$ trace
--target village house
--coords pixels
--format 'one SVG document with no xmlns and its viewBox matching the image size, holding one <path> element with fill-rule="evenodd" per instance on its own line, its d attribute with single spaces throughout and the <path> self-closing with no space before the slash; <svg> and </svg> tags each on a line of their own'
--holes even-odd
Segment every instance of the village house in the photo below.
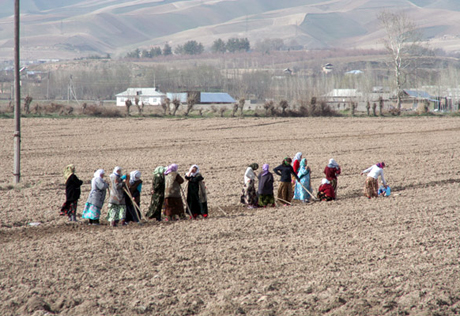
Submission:
<svg viewBox="0 0 460 316">
<path fill-rule="evenodd" d="M 135 104 L 136 97 L 139 101 L 139 103 L 143 103 L 145 105 L 160 105 L 165 100 L 166 96 L 165 94 L 159 91 L 155 88 L 128 88 L 127 90 L 116 95 L 116 106 L 124 106 L 127 99 L 131 100 L 132 104 Z"/>
</svg>

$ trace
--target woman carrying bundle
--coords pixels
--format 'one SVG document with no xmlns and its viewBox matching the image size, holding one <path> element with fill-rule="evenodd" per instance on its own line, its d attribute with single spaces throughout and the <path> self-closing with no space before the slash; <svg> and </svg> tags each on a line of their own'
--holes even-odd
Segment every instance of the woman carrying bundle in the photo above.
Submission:
<svg viewBox="0 0 460 316">
<path fill-rule="evenodd" d="M 115 227 L 119 223 L 124 226 L 126 214 L 126 208 L 125 195 L 123 190 L 124 184 L 123 180 L 121 179 L 121 175 L 122 169 L 118 166 L 114 168 L 113 172 L 109 177 L 111 182 L 110 193 L 108 204 L 108 212 L 107 219 L 112 227 Z"/>
<path fill-rule="evenodd" d="M 329 161 L 328 165 L 326 166 L 324 170 L 324 174 L 326 175 L 326 179 L 330 182 L 334 190 L 335 197 L 337 194 L 337 176 L 341 174 L 341 169 L 337 162 L 333 159 L 331 158 Z"/>
<path fill-rule="evenodd" d="M 150 218 L 150 219 L 154 218 L 158 221 L 161 221 L 161 212 L 163 205 L 164 201 L 165 187 L 165 178 L 164 173 L 167 168 L 160 166 L 155 169 L 153 178 L 151 194 L 152 194 L 151 201 L 148 212 L 147 211 L 146 217 Z"/>
<path fill-rule="evenodd" d="M 185 174 L 185 178 L 188 182 L 187 195 L 187 203 L 189 208 L 191 212 L 191 218 L 196 219 L 200 214 L 203 218 L 207 218 L 208 214 L 207 205 L 206 194 L 206 190 L 203 177 L 200 172 L 198 165 L 192 165 L 188 173 Z"/>
<path fill-rule="evenodd" d="M 76 215 L 77 208 L 77 204 L 81 194 L 81 190 L 80 188 L 83 183 L 75 174 L 75 166 L 72 164 L 69 165 L 64 168 L 64 177 L 66 181 L 65 186 L 66 184 L 66 200 L 61 209 L 60 216 L 67 215 L 69 219 L 69 221 L 73 222 L 77 222 Z"/>
<path fill-rule="evenodd" d="M 126 211 L 127 209 L 125 222 L 127 223 L 131 221 L 135 222 L 140 223 L 141 218 L 140 209 L 140 197 L 142 188 L 141 171 L 136 170 L 127 175 L 123 176 L 122 179 L 124 179 L 128 189 L 131 196 L 131 198 L 125 191 Z"/>
<path fill-rule="evenodd" d="M 252 163 L 254 164 L 249 165 L 245 173 L 244 178 L 243 199 L 242 203 L 243 202 L 247 205 L 249 209 L 256 208 L 258 205 L 258 201 L 257 194 L 255 186 L 255 183 L 256 175 L 254 171 L 258 169 L 259 165 L 256 163 Z"/>
<path fill-rule="evenodd" d="M 82 218 L 89 220 L 88 224 L 93 225 L 99 225 L 99 219 L 101 214 L 101 210 L 106 196 L 106 191 L 109 185 L 104 179 L 105 171 L 102 169 L 98 169 L 94 174 L 94 176 L 91 182 L 91 190 L 83 211 Z"/>
<path fill-rule="evenodd" d="M 184 215 L 184 208 L 181 196 L 181 184 L 185 181 L 177 172 L 178 168 L 178 164 L 171 164 L 164 173 L 165 177 L 165 210 L 166 220 L 169 221 L 174 220 L 176 215 L 183 217 Z"/>
<path fill-rule="evenodd" d="M 386 189 L 387 185 L 384 176 L 383 168 L 385 167 L 385 162 L 381 162 L 376 164 L 361 172 L 361 175 L 367 173 L 367 178 L 365 184 L 364 191 L 364 195 L 370 199 L 373 197 L 378 197 L 378 177 L 380 176 L 383 184 Z"/>
<path fill-rule="evenodd" d="M 284 203 L 285 207 L 286 206 L 292 203 L 291 202 L 293 195 L 292 187 L 291 182 L 291 174 L 298 182 L 299 180 L 297 175 L 294 171 L 291 165 L 292 159 L 287 157 L 283 160 L 282 164 L 275 168 L 274 167 L 274 172 L 281 177 L 280 180 L 280 184 L 278 188 L 278 200 Z"/>
<path fill-rule="evenodd" d="M 310 193 L 311 191 L 311 171 L 309 166 L 307 166 L 307 161 L 304 157 L 301 161 L 299 169 L 297 175 L 300 180 L 299 183 L 297 180 L 296 183 L 294 193 L 294 199 L 299 200 L 300 200 L 304 203 L 309 203 L 311 197 L 309 193 L 303 188 L 306 188 Z"/>
<path fill-rule="evenodd" d="M 258 179 L 259 180 L 258 191 L 259 198 L 258 199 L 258 205 L 261 207 L 265 207 L 268 205 L 275 206 L 274 191 L 273 182 L 274 184 L 274 179 L 273 174 L 269 172 L 269 164 L 264 164 L 262 168 L 262 172 L 259 174 Z"/>
</svg>

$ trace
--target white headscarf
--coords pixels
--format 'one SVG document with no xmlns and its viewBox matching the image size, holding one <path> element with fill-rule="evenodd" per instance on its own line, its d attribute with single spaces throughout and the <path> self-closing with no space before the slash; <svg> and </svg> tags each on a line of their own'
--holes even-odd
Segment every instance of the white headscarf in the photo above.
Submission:
<svg viewBox="0 0 460 316">
<path fill-rule="evenodd" d="M 298 152 L 294 157 L 293 161 L 300 160 L 302 156 L 302 152 Z"/>
<path fill-rule="evenodd" d="M 323 178 L 322 181 L 322 185 L 326 184 L 330 184 L 330 181 L 325 178 Z"/>
<path fill-rule="evenodd" d="M 141 177 L 141 172 L 137 170 L 130 172 L 130 179 L 129 183 L 130 185 L 134 184 L 135 181 L 140 179 Z"/>
<path fill-rule="evenodd" d="M 198 165 L 192 165 L 189 170 L 189 173 L 188 173 L 190 177 L 192 177 L 199 173 L 200 171 Z M 196 168 L 196 172 L 193 173 L 192 170 L 194 168 Z"/>
<path fill-rule="evenodd" d="M 118 171 L 120 171 L 123 169 L 121 167 L 117 166 L 116 166 L 113 171 L 113 175 L 114 174 L 118 176 L 119 176 Z"/>
<path fill-rule="evenodd" d="M 103 169 L 98 169 L 94 174 L 93 178 L 91 182 L 91 186 L 92 190 L 96 190 L 96 181 L 99 177 L 100 179 L 102 175 L 106 173 L 105 172 Z"/>
<path fill-rule="evenodd" d="M 333 159 L 331 158 L 329 161 L 328 167 L 332 168 L 336 168 L 339 167 L 338 163 Z"/>
</svg>

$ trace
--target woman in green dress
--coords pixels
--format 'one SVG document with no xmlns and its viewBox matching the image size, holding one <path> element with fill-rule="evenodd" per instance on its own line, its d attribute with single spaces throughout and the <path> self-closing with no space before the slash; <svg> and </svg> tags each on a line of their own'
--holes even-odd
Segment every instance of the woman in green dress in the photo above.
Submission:
<svg viewBox="0 0 460 316">
<path fill-rule="evenodd" d="M 147 214 L 146 212 L 146 217 L 151 219 L 155 218 L 157 221 L 161 221 L 161 213 L 164 201 L 165 185 L 165 180 L 164 173 L 166 168 L 162 166 L 158 166 L 155 170 L 153 174 L 153 180 L 151 192 L 152 196 L 151 197 L 151 201 Z"/>
</svg>

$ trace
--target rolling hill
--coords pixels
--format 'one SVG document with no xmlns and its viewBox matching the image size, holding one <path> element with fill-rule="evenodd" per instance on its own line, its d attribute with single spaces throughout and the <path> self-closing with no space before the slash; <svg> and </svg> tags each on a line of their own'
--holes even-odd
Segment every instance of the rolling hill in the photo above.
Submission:
<svg viewBox="0 0 460 316">
<path fill-rule="evenodd" d="M 377 48 L 383 34 L 376 19 L 377 13 L 384 9 L 405 11 L 419 26 L 433 46 L 450 51 L 460 51 L 460 0 L 389 0 L 385 1 L 375 0 L 192 0 L 185 1 L 163 0 L 68 0 L 64 1 L 44 0 L 21 0 L 21 35 L 22 59 L 49 58 L 70 58 L 109 53 L 121 55 L 137 47 L 148 47 L 168 43 L 173 47 L 193 38 L 209 47 L 216 38 L 247 37 L 252 43 L 265 38 L 282 38 L 287 43 L 296 43 L 310 49 L 342 47 L 347 48 Z M 0 0 L 0 59 L 12 59 L 13 35 L 13 5 L 11 0 Z"/>
</svg>

